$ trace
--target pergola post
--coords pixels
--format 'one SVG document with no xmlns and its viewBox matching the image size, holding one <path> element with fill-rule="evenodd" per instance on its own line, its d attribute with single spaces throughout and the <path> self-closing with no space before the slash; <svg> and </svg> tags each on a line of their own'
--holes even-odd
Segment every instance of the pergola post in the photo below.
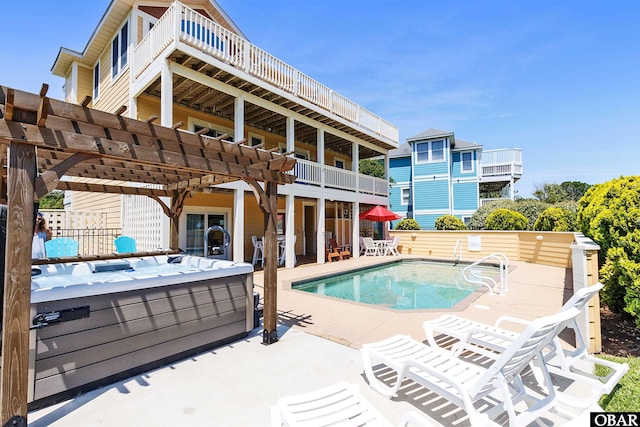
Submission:
<svg viewBox="0 0 640 427">
<path fill-rule="evenodd" d="M 31 251 L 33 235 L 34 213 L 34 186 L 36 174 L 35 146 L 12 142 L 9 146 L 7 233 L 6 250 L 4 305 L 2 328 L 2 343 L 0 401 L 2 425 L 27 426 L 29 343 L 29 325 L 31 286 Z"/>
<path fill-rule="evenodd" d="M 264 271 L 264 305 L 263 320 L 264 324 L 263 337 L 263 344 L 268 345 L 278 341 L 277 330 L 277 274 L 278 252 L 277 231 L 276 227 L 277 217 L 277 183 L 269 181 L 265 182 L 266 203 L 269 205 L 264 207 L 264 221 L 265 225 L 264 242 L 264 256 L 265 260 Z"/>
</svg>

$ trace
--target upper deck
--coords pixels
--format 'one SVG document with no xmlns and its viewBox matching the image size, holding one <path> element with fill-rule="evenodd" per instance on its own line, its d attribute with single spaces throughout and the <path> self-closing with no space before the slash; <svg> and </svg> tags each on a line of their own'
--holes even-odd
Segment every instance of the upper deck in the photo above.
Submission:
<svg viewBox="0 0 640 427">
<path fill-rule="evenodd" d="M 174 2 L 135 48 L 131 65 L 135 88 L 153 95 L 160 92 L 160 83 L 149 70 L 154 68 L 154 61 L 160 58 L 175 62 L 174 69 L 190 72 L 194 70 L 200 74 L 236 88 L 241 91 L 320 122 L 325 125 L 385 149 L 398 147 L 398 128 L 394 125 L 320 83 L 194 10 L 178 2 Z M 185 82 L 184 76 L 179 82 L 174 81 L 174 101 L 183 105 L 195 105 L 204 112 L 216 110 L 216 114 L 232 116 L 233 102 L 213 96 L 205 96 L 208 92 L 205 84 Z M 249 110 L 245 115 L 245 123 L 250 124 L 269 121 L 269 117 L 264 117 L 264 110 L 258 110 L 254 118 Z M 267 126 L 273 131 L 284 125 L 282 120 L 275 118 Z"/>
</svg>

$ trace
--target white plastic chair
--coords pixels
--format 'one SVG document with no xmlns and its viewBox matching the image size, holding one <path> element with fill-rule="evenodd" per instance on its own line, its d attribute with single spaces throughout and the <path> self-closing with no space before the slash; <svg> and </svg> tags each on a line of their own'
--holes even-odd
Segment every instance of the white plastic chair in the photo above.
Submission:
<svg viewBox="0 0 640 427">
<path fill-rule="evenodd" d="M 453 353 L 438 347 L 432 347 L 401 334 L 373 344 L 365 344 L 361 350 L 365 374 L 371 386 L 383 395 L 394 397 L 405 380 L 409 379 L 428 390 L 436 393 L 462 409 L 468 414 L 472 426 L 492 423 L 487 413 L 504 412 L 508 413 L 510 426 L 527 425 L 551 409 L 558 408 L 554 387 L 548 388 L 547 394 L 533 393 L 525 387 L 520 374 L 536 356 L 542 357 L 541 352 L 554 338 L 579 312 L 575 307 L 553 315 L 536 319 L 492 362 L 482 366 L 456 357 Z M 375 376 L 373 367 L 381 364 L 396 372 L 396 381 L 389 387 Z M 548 370 L 542 369 L 546 384 L 551 384 Z"/>
<path fill-rule="evenodd" d="M 400 253 L 397 248 L 400 240 L 398 236 L 395 236 L 390 243 L 387 244 L 385 248 L 385 255 L 391 255 L 398 256 L 401 254 Z"/>
<path fill-rule="evenodd" d="M 286 240 L 287 239 L 283 240 L 279 243 L 280 248 L 279 261 L 279 265 L 284 265 L 286 261 Z M 295 253 L 295 243 L 297 239 L 297 235 L 294 235 L 294 241 L 293 239 L 294 247 L 294 265 L 297 264 L 297 257 Z"/>
<path fill-rule="evenodd" d="M 544 353 L 544 362 L 548 370 L 553 374 L 576 381 L 583 381 L 589 384 L 592 393 L 591 400 L 597 401 L 601 395 L 610 393 L 623 375 L 628 371 L 629 367 L 626 363 L 618 363 L 593 357 L 588 352 L 587 345 L 574 319 L 569 325 L 575 331 L 577 347 L 575 351 L 563 350 L 559 338 L 555 337 Z M 503 352 L 520 334 L 500 327 L 504 323 L 509 322 L 528 326 L 531 322 L 516 318 L 504 316 L 498 318 L 494 326 L 474 321 L 450 314 L 446 314 L 435 319 L 422 323 L 428 341 L 431 346 L 438 346 L 435 335 L 444 335 L 456 338 L 463 343 L 455 347 L 460 350 L 465 348 L 465 343 L 471 344 L 473 351 L 478 351 L 478 346 L 496 352 Z M 563 305 L 559 312 L 565 311 L 573 307 L 582 311 L 590 299 L 602 289 L 602 283 L 597 283 L 592 286 L 580 289 Z M 610 368 L 607 376 L 599 376 L 579 368 L 585 366 L 585 361 L 589 367 L 596 363 Z M 560 398 L 568 404 L 584 406 L 584 402 L 567 400 L 568 396 L 564 396 Z"/>
<path fill-rule="evenodd" d="M 258 239 L 254 234 L 252 237 L 252 241 L 254 248 L 252 263 L 255 266 L 258 261 L 260 261 L 263 268 L 264 268 L 264 250 L 263 241 Z"/>
<path fill-rule="evenodd" d="M 379 255 L 379 251 L 377 246 L 371 237 L 363 237 L 363 242 L 365 249 L 364 254 L 365 256 L 370 255 L 375 255 L 373 256 Z"/>
<path fill-rule="evenodd" d="M 362 395 L 357 384 L 351 384 L 347 382 L 338 383 L 309 393 L 280 398 L 276 406 L 271 407 L 271 427 L 292 426 L 335 426 L 339 425 L 352 426 L 391 426 L 392 424 L 379 413 Z M 403 418 L 400 425 L 405 427 L 412 421 L 420 425 L 427 426 L 432 424 L 425 417 L 414 411 L 409 411 Z"/>
</svg>

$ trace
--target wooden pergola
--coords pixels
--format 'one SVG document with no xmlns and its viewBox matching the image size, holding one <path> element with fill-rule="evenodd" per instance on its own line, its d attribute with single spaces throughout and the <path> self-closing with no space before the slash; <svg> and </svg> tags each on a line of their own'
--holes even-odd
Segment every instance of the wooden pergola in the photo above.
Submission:
<svg viewBox="0 0 640 427">
<path fill-rule="evenodd" d="M 258 147 L 243 145 L 244 140 L 232 143 L 224 140 L 225 136 L 214 138 L 180 130 L 181 122 L 169 128 L 153 124 L 157 116 L 141 121 L 125 117 L 126 106 L 112 114 L 88 108 L 91 99 L 87 97 L 78 105 L 47 98 L 47 85 L 43 85 L 42 92 L 35 94 L 0 86 L 0 162 L 4 165 L 0 193 L 0 202 L 7 205 L 7 227 L 4 284 L 0 403 L 2 425 L 26 425 L 31 281 L 31 252 L 34 218 L 34 203 L 54 189 L 144 195 L 156 199 L 171 220 L 170 248 L 178 250 L 178 222 L 185 200 L 192 192 L 205 191 L 213 185 L 242 179 L 250 186 L 264 215 L 264 317 L 263 344 L 270 344 L 277 341 L 277 189 L 278 184 L 292 184 L 296 178 L 291 172 L 296 162 L 294 158 Z M 105 179 L 146 184 L 159 184 L 160 189 L 61 181 L 62 176 Z M 88 257 L 68 257 L 64 261 L 83 261 Z M 169 207 L 160 200 L 162 196 L 172 197 Z"/>
</svg>

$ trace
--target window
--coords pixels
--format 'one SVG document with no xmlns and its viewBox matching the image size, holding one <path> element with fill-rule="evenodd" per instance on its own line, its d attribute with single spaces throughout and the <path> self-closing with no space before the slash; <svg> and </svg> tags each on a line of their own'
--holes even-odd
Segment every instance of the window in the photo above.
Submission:
<svg viewBox="0 0 640 427">
<path fill-rule="evenodd" d="M 298 159 L 309 160 L 311 159 L 309 150 L 306 150 L 301 148 L 295 147 L 294 150 L 294 157 Z M 284 153 L 287 152 L 285 143 L 279 143 L 280 153 Z"/>
<path fill-rule="evenodd" d="M 410 189 L 408 188 L 402 188 L 401 191 L 401 205 L 405 206 L 408 205 L 409 205 L 410 199 Z"/>
<path fill-rule="evenodd" d="M 431 144 L 431 155 L 432 153 L 431 161 L 440 161 L 444 160 L 444 143 L 443 139 L 438 141 L 432 141 Z"/>
<path fill-rule="evenodd" d="M 208 131 L 203 135 L 209 136 L 214 138 L 225 134 L 227 132 L 216 130 L 217 129 L 208 128 Z M 201 130 L 206 128 L 205 126 L 197 125 L 198 124 L 194 125 L 194 132 L 197 132 Z M 233 137 L 231 136 L 227 136 L 223 139 L 226 141 L 233 142 Z"/>
<path fill-rule="evenodd" d="M 334 160 L 334 164 L 336 168 L 343 169 L 345 169 L 345 161 L 344 159 L 336 158 Z"/>
<path fill-rule="evenodd" d="M 94 68 L 93 73 L 93 97 L 94 101 L 98 99 L 99 95 L 100 70 L 100 63 L 98 62 Z"/>
<path fill-rule="evenodd" d="M 440 162 L 445 159 L 445 140 L 436 140 L 425 142 L 417 143 L 415 148 L 416 154 L 416 163 Z"/>
<path fill-rule="evenodd" d="M 471 152 L 465 152 L 461 153 L 461 172 L 465 173 L 466 172 L 473 172 L 474 169 L 473 164 L 473 153 Z"/>
<path fill-rule="evenodd" d="M 257 145 L 264 144 L 264 137 L 262 136 L 249 133 L 248 135 L 249 145 L 253 147 Z"/>
<path fill-rule="evenodd" d="M 127 64 L 128 58 L 128 22 L 125 22 L 112 42 L 112 78 L 115 78 Z"/>
<path fill-rule="evenodd" d="M 416 146 L 416 160 L 418 163 L 427 162 L 429 161 L 429 145 L 428 141 L 423 143 L 418 143 Z"/>
</svg>

